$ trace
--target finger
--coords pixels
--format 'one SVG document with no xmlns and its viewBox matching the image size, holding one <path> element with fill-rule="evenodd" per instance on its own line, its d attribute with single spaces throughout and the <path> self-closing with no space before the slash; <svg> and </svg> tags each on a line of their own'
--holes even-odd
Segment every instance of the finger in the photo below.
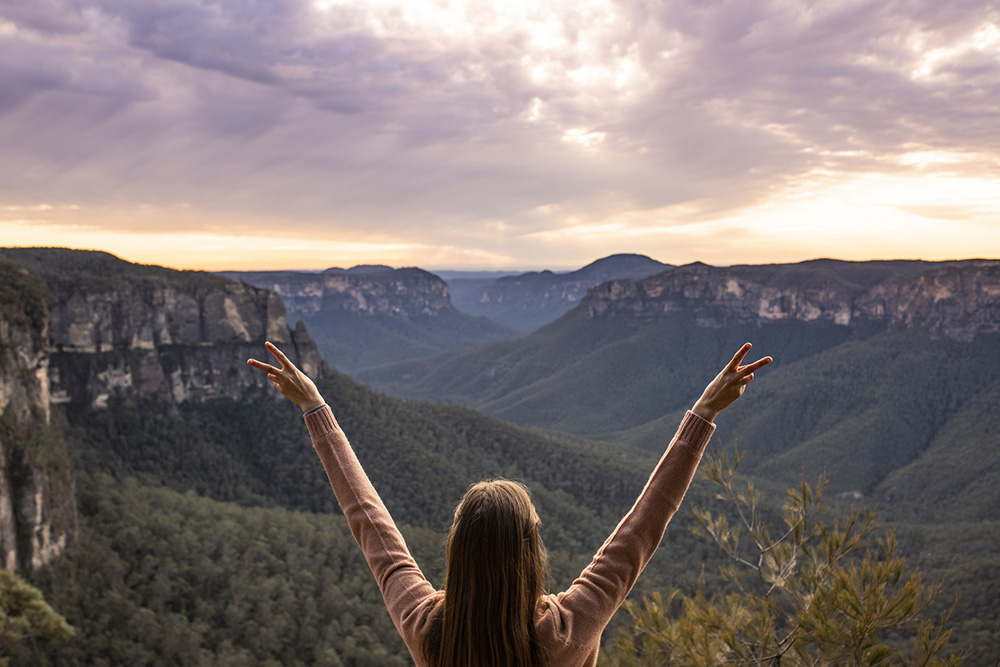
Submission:
<svg viewBox="0 0 1000 667">
<path fill-rule="evenodd" d="M 768 356 L 761 359 L 751 364 L 740 369 L 741 372 L 752 373 L 761 368 L 772 362 L 773 358 Z"/>
<path fill-rule="evenodd" d="M 293 365 L 284 354 L 284 353 L 274 345 L 268 341 L 269 342 L 265 342 L 265 346 L 280 363 L 283 369 Z"/>
<path fill-rule="evenodd" d="M 730 371 L 737 371 L 740 364 L 752 347 L 751 343 L 747 342 L 736 353 L 727 367 Z"/>
<path fill-rule="evenodd" d="M 754 379 L 753 373 L 751 373 L 739 379 L 738 384 L 744 386 Z"/>
<path fill-rule="evenodd" d="M 248 359 L 247 364 L 253 367 L 266 372 L 270 374 L 279 373 L 280 369 L 268 364 L 259 361 L 254 359 Z"/>
</svg>

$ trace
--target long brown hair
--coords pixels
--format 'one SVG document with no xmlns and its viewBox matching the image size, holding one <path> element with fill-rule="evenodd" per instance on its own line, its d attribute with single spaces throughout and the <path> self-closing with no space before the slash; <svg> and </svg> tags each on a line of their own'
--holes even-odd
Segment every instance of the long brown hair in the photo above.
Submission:
<svg viewBox="0 0 1000 667">
<path fill-rule="evenodd" d="M 443 599 L 439 602 L 423 647 L 426 659 L 435 667 L 542 667 L 542 652 L 536 636 L 535 618 L 538 601 L 545 591 L 547 560 L 538 532 L 539 520 L 527 489 L 523 484 L 503 479 L 478 482 L 470 487 L 457 508 L 447 542 L 447 568 Z"/>
</svg>

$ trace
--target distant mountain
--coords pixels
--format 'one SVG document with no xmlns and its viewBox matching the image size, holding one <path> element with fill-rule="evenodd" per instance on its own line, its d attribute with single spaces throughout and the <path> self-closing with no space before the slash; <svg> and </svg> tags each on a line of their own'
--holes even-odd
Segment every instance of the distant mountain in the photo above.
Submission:
<svg viewBox="0 0 1000 667">
<path fill-rule="evenodd" d="M 449 280 L 453 303 L 459 310 L 474 315 L 487 317 L 519 331 L 528 332 L 550 323 L 574 307 L 590 288 L 605 281 L 616 279 L 640 279 L 673 267 L 640 254 L 617 254 L 598 260 L 578 270 L 567 273 L 554 273 L 548 270 L 501 277 L 494 280 L 479 278 L 455 278 Z"/>
<path fill-rule="evenodd" d="M 1000 357 L 1000 262 L 842 262 L 823 260 L 798 264 L 718 268 L 695 263 L 637 281 L 613 281 L 593 288 L 579 306 L 556 322 L 524 338 L 361 374 L 358 379 L 392 393 L 464 403 L 524 425 L 550 428 L 656 448 L 680 411 L 692 403 L 715 369 L 706 360 L 724 361 L 743 341 L 755 342 L 755 354 L 773 354 L 778 363 L 763 372 L 749 399 L 723 417 L 749 451 L 747 466 L 771 479 L 793 483 L 804 470 L 810 477 L 826 468 L 837 492 L 903 497 L 910 491 L 889 491 L 892 479 L 921 479 L 935 468 L 917 460 L 947 445 L 938 441 L 943 433 L 971 432 L 957 427 L 996 387 L 996 359 Z M 983 448 L 991 442 L 987 430 L 976 427 L 970 437 Z M 1000 495 L 987 493 L 989 507 L 1000 509 Z M 978 467 L 965 467 L 971 477 Z"/>
<path fill-rule="evenodd" d="M 290 318 L 302 320 L 311 332 L 324 358 L 336 367 L 347 371 L 433 355 L 442 351 L 466 348 L 514 336 L 514 332 L 486 318 L 467 315 L 452 307 L 447 284 L 436 275 L 417 268 L 394 269 L 377 265 L 354 267 L 350 269 L 331 268 L 321 273 L 291 272 L 225 272 L 221 275 L 274 291 L 285 303 Z"/>
</svg>

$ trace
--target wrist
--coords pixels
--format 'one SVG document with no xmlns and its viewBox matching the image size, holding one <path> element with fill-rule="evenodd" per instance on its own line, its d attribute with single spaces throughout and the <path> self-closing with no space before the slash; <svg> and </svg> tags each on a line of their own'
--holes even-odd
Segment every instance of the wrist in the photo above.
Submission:
<svg viewBox="0 0 1000 667">
<path fill-rule="evenodd" d="M 699 401 L 691 408 L 691 412 L 711 423 L 714 423 L 715 418 L 719 415 L 719 411 L 711 408 Z"/>
<path fill-rule="evenodd" d="M 307 400 L 305 400 L 298 404 L 303 413 L 304 414 L 314 410 L 326 404 L 322 397 L 320 396 Z"/>
</svg>

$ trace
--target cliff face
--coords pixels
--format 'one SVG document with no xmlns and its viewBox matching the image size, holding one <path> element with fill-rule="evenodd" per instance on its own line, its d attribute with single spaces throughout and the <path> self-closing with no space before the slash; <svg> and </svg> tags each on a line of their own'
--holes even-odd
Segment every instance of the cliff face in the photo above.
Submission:
<svg viewBox="0 0 1000 667">
<path fill-rule="evenodd" d="M 277 344 L 305 372 L 315 378 L 320 371 L 320 355 L 303 327 L 288 329 L 284 305 L 275 293 L 233 281 L 215 280 L 190 284 L 145 284 L 125 281 L 106 291 L 92 291 L 78 284 L 53 285 L 51 304 L 52 326 L 50 336 L 52 355 L 50 374 L 54 401 L 81 403 L 102 409 L 113 395 L 157 396 L 175 402 L 221 398 L 238 399 L 248 387 L 266 385 L 266 377 L 245 365 L 246 358 L 265 354 L 262 344 L 267 339 Z"/>
<path fill-rule="evenodd" d="M 718 328 L 736 323 L 763 323 L 787 320 L 814 322 L 853 327 L 871 325 L 889 328 L 923 328 L 935 336 L 970 341 L 979 333 L 1000 332 L 1000 261 L 981 260 L 932 265 L 914 278 L 892 272 L 876 283 L 848 280 L 839 274 L 813 271 L 807 275 L 784 265 L 722 268 L 698 264 L 684 266 L 640 281 L 610 281 L 591 290 L 581 304 L 592 318 L 614 316 L 650 319 L 674 312 L 684 312 L 692 316 L 700 327 Z"/>
<path fill-rule="evenodd" d="M 64 444 L 49 426 L 50 408 L 48 373 L 49 358 L 47 345 L 48 321 L 45 285 L 22 269 L 3 263 L 0 267 L 0 428 L 0 567 L 11 571 L 36 568 L 52 560 L 64 550 L 75 521 L 75 495 Z"/>
<path fill-rule="evenodd" d="M 0 566 L 11 570 L 36 568 L 60 554 L 73 530 L 76 514 L 72 472 L 61 432 L 49 425 L 51 403 L 69 402 L 95 409 L 105 408 L 112 397 L 159 397 L 168 404 L 222 398 L 239 399 L 248 388 L 269 385 L 265 375 L 246 366 L 247 357 L 265 357 L 264 340 L 272 340 L 312 378 L 321 374 L 321 357 L 303 325 L 289 330 L 282 301 L 270 291 L 211 275 L 130 264 L 105 253 L 56 249 L 0 249 Z"/>
<path fill-rule="evenodd" d="M 189 272 L 128 263 L 107 253 L 49 248 L 4 248 L 0 255 L 44 280 L 49 290 L 48 309 L 49 384 L 53 403 L 71 402 L 98 408 L 105 407 L 112 395 L 157 396 L 172 402 L 240 397 L 246 388 L 267 385 L 266 377 L 245 365 L 247 357 L 264 355 L 263 342 L 268 339 L 281 346 L 292 360 L 313 377 L 320 372 L 321 358 L 303 326 L 290 331 L 281 299 L 269 291 L 202 272 Z"/>
<path fill-rule="evenodd" d="M 437 276 L 417 268 L 392 269 L 387 267 L 357 267 L 350 270 L 332 269 L 316 274 L 293 272 L 229 272 L 222 275 L 242 280 L 254 285 L 272 290 L 281 297 L 292 317 L 308 317 L 323 312 L 341 311 L 374 315 L 388 314 L 406 318 L 421 315 L 436 315 L 451 308 L 447 284 Z"/>
</svg>

